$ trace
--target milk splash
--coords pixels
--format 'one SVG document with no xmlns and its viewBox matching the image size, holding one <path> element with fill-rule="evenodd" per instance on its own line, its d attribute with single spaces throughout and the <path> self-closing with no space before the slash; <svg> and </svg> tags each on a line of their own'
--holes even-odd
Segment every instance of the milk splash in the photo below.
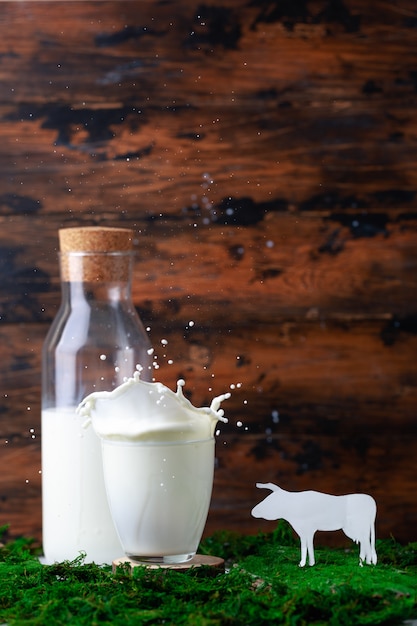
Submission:
<svg viewBox="0 0 417 626">
<path fill-rule="evenodd" d="M 190 560 L 195 554 L 205 526 L 211 498 L 214 469 L 214 432 L 218 421 L 227 422 L 220 404 L 232 394 L 226 393 L 214 398 L 209 407 L 195 408 L 183 394 L 184 380 L 178 380 L 176 393 L 159 382 L 150 383 L 141 380 L 138 371 L 119 387 L 109 392 L 95 392 L 86 397 L 78 408 L 79 413 L 87 418 L 85 425 L 92 424 L 102 443 L 104 480 L 113 520 L 126 554 L 135 560 L 165 563 L 176 563 Z"/>
<path fill-rule="evenodd" d="M 86 428 L 92 421 L 94 429 L 101 439 L 112 441 L 133 442 L 189 441 L 213 438 L 217 421 L 227 422 L 220 404 L 231 396 L 229 392 L 216 397 L 212 401 L 210 407 L 195 407 L 183 394 L 184 380 L 178 380 L 176 393 L 159 382 L 147 382 L 140 379 L 140 370 L 114 390 L 110 391 L 93 392 L 82 401 L 77 410 L 83 416 L 87 418 L 85 424 Z"/>
</svg>

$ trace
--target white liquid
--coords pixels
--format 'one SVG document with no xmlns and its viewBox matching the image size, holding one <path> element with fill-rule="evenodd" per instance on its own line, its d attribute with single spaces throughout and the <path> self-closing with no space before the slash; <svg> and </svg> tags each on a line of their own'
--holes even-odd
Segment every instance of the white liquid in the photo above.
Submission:
<svg viewBox="0 0 417 626">
<path fill-rule="evenodd" d="M 83 429 L 84 418 L 77 414 L 75 408 L 66 410 L 51 409 L 42 412 L 42 496 L 43 518 L 43 546 L 46 563 L 75 559 L 82 552 L 86 552 L 86 562 L 109 563 L 123 554 L 123 550 L 114 527 L 107 500 L 104 483 L 100 440 L 92 428 Z"/>
<path fill-rule="evenodd" d="M 179 381 L 176 394 L 160 383 L 149 383 L 140 380 L 138 372 L 133 377 L 111 392 L 95 392 L 85 398 L 78 409 L 83 416 L 91 420 L 95 431 L 102 440 L 104 476 L 109 501 L 115 525 L 126 554 L 138 558 L 161 560 L 165 562 L 179 562 L 187 560 L 195 554 L 204 529 L 211 497 L 214 467 L 214 429 L 218 420 L 226 421 L 219 404 L 231 394 L 225 394 L 214 399 L 209 407 L 195 408 L 182 394 L 183 381 Z"/>
<path fill-rule="evenodd" d="M 171 556 L 173 561 L 186 560 L 195 554 L 205 526 L 211 497 L 214 466 L 214 439 L 196 442 L 159 444 L 127 444 L 103 441 L 103 459 L 107 492 L 112 513 L 121 541 L 127 555 L 139 558 L 165 559 Z"/>
</svg>

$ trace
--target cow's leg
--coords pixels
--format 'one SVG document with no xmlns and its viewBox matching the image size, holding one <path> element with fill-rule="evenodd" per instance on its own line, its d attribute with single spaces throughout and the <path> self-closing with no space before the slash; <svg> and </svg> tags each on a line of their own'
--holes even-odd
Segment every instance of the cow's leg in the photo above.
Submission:
<svg viewBox="0 0 417 626">
<path fill-rule="evenodd" d="M 312 533 L 307 536 L 307 548 L 309 561 L 309 565 L 312 566 L 315 564 L 314 546 L 313 543 L 314 537 L 314 533 Z"/>
<path fill-rule="evenodd" d="M 301 559 L 299 565 L 300 567 L 304 567 L 306 563 L 307 555 L 307 540 L 305 534 L 301 533 L 303 534 L 300 534 L 301 548 Z"/>
<path fill-rule="evenodd" d="M 372 556 L 370 539 L 371 538 L 367 537 L 365 543 L 365 560 L 367 564 L 371 564 L 372 560 Z"/>
<path fill-rule="evenodd" d="M 364 560 L 365 556 L 364 551 L 364 545 L 362 540 L 359 540 L 360 551 L 359 554 L 359 564 L 362 568 Z"/>
<path fill-rule="evenodd" d="M 354 539 L 356 544 L 360 545 L 359 546 L 359 566 L 363 567 L 364 557 L 364 546 L 362 537 L 359 537 L 358 535 L 358 537 Z"/>
<path fill-rule="evenodd" d="M 371 543 L 369 537 L 366 537 L 366 539 L 364 538 L 363 544 L 364 546 L 365 562 L 368 566 L 371 562 Z"/>
<path fill-rule="evenodd" d="M 371 548 L 370 539 L 366 536 L 362 536 L 359 540 L 360 548 L 359 561 L 359 565 L 363 566 L 363 563 L 370 564 L 371 562 L 371 558 L 372 552 Z"/>
</svg>

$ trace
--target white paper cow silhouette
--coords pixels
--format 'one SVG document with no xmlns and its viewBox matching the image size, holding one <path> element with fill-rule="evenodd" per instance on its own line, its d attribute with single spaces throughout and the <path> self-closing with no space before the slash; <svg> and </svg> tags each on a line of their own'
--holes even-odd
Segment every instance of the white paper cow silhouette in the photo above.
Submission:
<svg viewBox="0 0 417 626">
<path fill-rule="evenodd" d="M 360 545 L 359 564 L 363 566 L 363 562 L 377 564 L 377 557 L 375 546 L 375 528 L 376 506 L 375 500 L 371 496 L 364 494 L 353 494 L 338 496 L 321 493 L 316 491 L 288 492 L 272 483 L 256 483 L 257 488 L 269 489 L 273 492 L 251 510 L 252 515 L 257 518 L 263 518 L 267 520 L 285 519 L 290 524 L 301 540 L 301 556 L 300 567 L 306 566 L 307 552 L 310 566 L 315 564 L 313 541 L 316 530 L 327 531 L 342 529 L 345 535 Z"/>
</svg>

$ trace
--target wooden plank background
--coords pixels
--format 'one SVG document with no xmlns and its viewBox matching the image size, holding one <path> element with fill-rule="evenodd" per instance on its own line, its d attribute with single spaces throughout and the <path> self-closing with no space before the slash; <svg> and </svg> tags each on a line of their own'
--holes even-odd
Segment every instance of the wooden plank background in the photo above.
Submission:
<svg viewBox="0 0 417 626">
<path fill-rule="evenodd" d="M 66 2 L 0 2 L 0 524 L 10 524 L 10 536 L 25 534 L 41 539 L 40 354 L 43 339 L 61 299 L 56 253 L 58 228 L 84 224 L 134 227 L 138 240 L 133 297 L 159 357 L 158 378 L 173 388 L 178 377 L 184 377 L 192 401 L 198 405 L 236 385 L 225 408 L 230 423 L 218 435 L 215 487 L 206 533 L 219 528 L 252 531 L 272 529 L 273 524 L 250 518 L 250 509 L 260 498 L 254 483 L 274 481 L 291 490 L 314 488 L 334 493 L 369 492 L 378 500 L 378 537 L 392 535 L 401 541 L 416 540 L 417 294 L 417 8 L 412 0 L 396 2 L 246 0 L 174 1 L 137 0 Z"/>
</svg>

